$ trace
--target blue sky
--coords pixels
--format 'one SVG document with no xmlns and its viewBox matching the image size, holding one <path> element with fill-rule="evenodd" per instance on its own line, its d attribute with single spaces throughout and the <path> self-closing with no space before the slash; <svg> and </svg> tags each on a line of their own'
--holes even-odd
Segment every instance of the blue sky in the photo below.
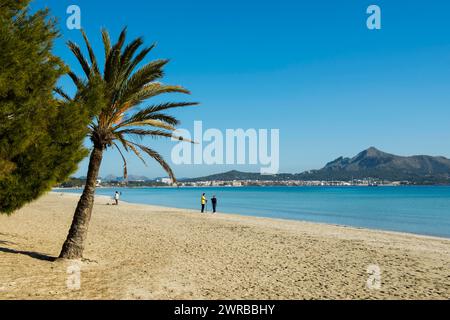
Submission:
<svg viewBox="0 0 450 320">
<path fill-rule="evenodd" d="M 265 1 L 158 1 L 130 0 L 126 2 L 99 0 L 35 0 L 32 9 L 48 6 L 60 22 L 62 37 L 56 44 L 55 53 L 60 56 L 76 71 L 81 72 L 64 43 L 70 39 L 82 44 L 79 31 L 65 28 L 67 6 L 74 4 L 80 5 L 82 23 L 98 55 L 103 55 L 99 28 L 106 27 L 115 39 L 123 26 L 128 26 L 129 39 L 142 35 L 148 44 L 157 42 L 158 46 L 149 57 L 171 59 L 164 82 L 183 85 L 193 92 L 187 100 L 201 102 L 201 106 L 173 112 L 182 122 L 181 128 L 192 129 L 194 120 L 202 120 L 205 127 L 222 129 L 231 128 L 280 128 L 280 172 L 295 172 L 322 167 L 327 162 L 341 156 L 351 156 L 372 145 L 384 151 L 401 155 L 424 154 L 450 156 L 450 30 L 448 23 L 449 1 L 374 0 L 308 1 L 293 0 Z M 178 177 L 196 176 L 229 170 L 257 171 L 260 166 L 173 166 Z M 165 174 L 151 160 L 147 168 L 129 154 L 129 172 L 153 177 Z M 380 5 L 382 12 L 382 30 L 368 30 L 366 26 L 366 8 L 372 4 Z M 105 156 L 100 174 L 121 174 L 120 156 L 113 150 Z M 150 144 L 170 160 L 171 141 L 148 140 Z M 75 175 L 84 175 L 88 164 L 84 161 Z M 167 95 L 166 100 L 180 100 L 186 97 Z M 70 82 L 63 79 L 62 84 L 70 91 Z"/>
</svg>

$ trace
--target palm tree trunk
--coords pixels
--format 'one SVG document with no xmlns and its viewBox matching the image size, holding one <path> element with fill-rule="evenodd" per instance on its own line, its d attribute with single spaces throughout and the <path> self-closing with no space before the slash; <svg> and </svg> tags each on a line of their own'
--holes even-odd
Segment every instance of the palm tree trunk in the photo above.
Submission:
<svg viewBox="0 0 450 320">
<path fill-rule="evenodd" d="M 91 217 L 94 200 L 94 196 L 99 170 L 103 155 L 103 148 L 95 147 L 92 152 L 90 158 L 86 182 L 84 190 L 81 196 L 75 211 L 72 223 L 68 235 L 60 253 L 59 258 L 72 259 L 77 259 L 82 258 L 86 236 L 88 232 L 88 228 Z"/>
</svg>

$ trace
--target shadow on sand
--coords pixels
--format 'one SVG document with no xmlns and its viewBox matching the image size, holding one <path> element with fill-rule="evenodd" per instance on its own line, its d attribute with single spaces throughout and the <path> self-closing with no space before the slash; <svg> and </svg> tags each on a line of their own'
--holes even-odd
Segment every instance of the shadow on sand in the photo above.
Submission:
<svg viewBox="0 0 450 320">
<path fill-rule="evenodd" d="M 0 247 L 0 252 L 10 253 L 15 254 L 20 254 L 28 256 L 32 258 L 33 258 L 44 261 L 48 261 L 52 262 L 56 260 L 56 258 L 48 255 L 36 252 L 31 251 L 27 251 L 17 250 L 9 248 L 4 247 Z M 0 243 L 4 243 L 6 241 L 0 241 Z"/>
</svg>

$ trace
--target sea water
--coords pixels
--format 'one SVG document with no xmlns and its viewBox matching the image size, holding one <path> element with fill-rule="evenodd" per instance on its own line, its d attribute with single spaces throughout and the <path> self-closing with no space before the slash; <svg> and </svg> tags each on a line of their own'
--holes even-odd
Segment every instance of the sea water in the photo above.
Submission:
<svg viewBox="0 0 450 320">
<path fill-rule="evenodd" d="M 379 187 L 204 187 L 191 187 L 171 188 L 167 187 L 129 188 L 98 188 L 96 193 L 102 195 L 113 196 L 116 190 L 122 193 L 121 200 L 128 202 L 180 208 L 200 209 L 200 195 L 205 192 L 208 200 L 215 194 L 218 200 L 218 212 L 275 218 L 298 220 L 402 232 L 445 237 L 450 238 L 450 186 L 401 186 L 397 187 L 381 186 Z M 64 190 L 64 192 L 81 192 L 81 190 Z M 211 212 L 210 200 L 207 211 Z"/>
</svg>

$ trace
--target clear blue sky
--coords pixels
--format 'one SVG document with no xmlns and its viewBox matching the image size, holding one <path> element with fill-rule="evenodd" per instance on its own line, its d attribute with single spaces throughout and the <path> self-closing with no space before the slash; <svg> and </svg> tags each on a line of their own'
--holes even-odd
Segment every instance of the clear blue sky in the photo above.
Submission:
<svg viewBox="0 0 450 320">
<path fill-rule="evenodd" d="M 222 129 L 231 128 L 279 128 L 281 141 L 280 164 L 282 172 L 298 172 L 319 167 L 339 156 L 351 156 L 370 146 L 401 155 L 424 154 L 450 156 L 450 29 L 448 25 L 450 8 L 449 1 L 374 0 L 308 1 L 293 0 L 265 1 L 226 0 L 221 1 L 171 1 L 131 0 L 127 1 L 85 0 L 35 0 L 33 8 L 48 6 L 60 22 L 62 36 L 54 51 L 79 73 L 79 68 L 63 42 L 71 39 L 81 44 L 79 32 L 65 28 L 67 6 L 78 4 L 82 11 L 82 23 L 98 55 L 102 55 L 100 28 L 107 27 L 115 39 L 122 26 L 128 26 L 129 39 L 142 35 L 148 44 L 157 41 L 158 47 L 150 57 L 173 59 L 166 71 L 165 82 L 184 85 L 193 92 L 189 100 L 200 101 L 202 106 L 175 112 L 184 128 L 191 129 L 194 120 L 203 120 L 205 126 Z M 232 169 L 257 171 L 253 166 L 174 166 L 178 177 L 195 176 Z M 151 177 L 165 175 L 151 160 L 148 168 L 129 155 L 129 172 Z M 380 5 L 382 12 L 382 30 L 371 31 L 366 28 L 366 8 L 371 4 Z M 100 174 L 121 174 L 120 157 L 112 150 L 104 160 Z M 149 140 L 151 144 L 169 159 L 172 142 Z M 85 160 L 76 175 L 84 175 L 87 167 Z M 177 100 L 184 97 L 167 95 L 167 99 Z M 63 81 L 63 85 L 69 88 L 70 81 Z"/>
</svg>

